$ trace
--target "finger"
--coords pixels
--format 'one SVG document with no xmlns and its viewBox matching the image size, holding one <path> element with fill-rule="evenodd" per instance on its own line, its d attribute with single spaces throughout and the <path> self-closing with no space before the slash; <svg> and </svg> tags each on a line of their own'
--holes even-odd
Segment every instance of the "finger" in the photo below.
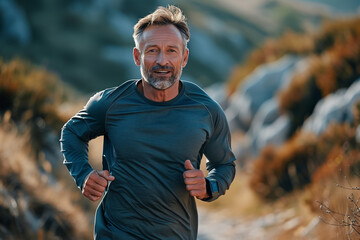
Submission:
<svg viewBox="0 0 360 240">
<path fill-rule="evenodd" d="M 105 171 L 97 171 L 98 175 L 99 175 L 104 178 L 108 181 L 112 181 L 116 178 L 110 174 L 108 170 L 103 170 Z"/>
<path fill-rule="evenodd" d="M 193 184 L 189 185 L 186 185 L 186 187 L 187 191 L 202 190 L 206 189 L 205 187 L 199 184 Z"/>
<path fill-rule="evenodd" d="M 183 175 L 184 179 L 189 178 L 204 178 L 204 172 L 203 174 L 202 170 L 195 169 L 193 170 L 188 170 L 183 173 Z"/>
<path fill-rule="evenodd" d="M 206 195 L 206 191 L 202 190 L 192 190 L 189 192 L 191 196 L 196 197 L 201 197 L 201 198 Z"/>
<path fill-rule="evenodd" d="M 108 182 L 104 177 L 100 176 L 98 172 L 96 170 L 93 175 L 92 173 L 88 179 L 86 184 L 90 186 L 101 185 L 99 186 L 106 187 L 108 183 Z"/>
<path fill-rule="evenodd" d="M 94 181 L 88 181 L 86 185 L 85 186 L 85 190 L 97 191 L 98 192 L 103 193 L 105 190 L 106 185 L 102 185 Z"/>
<path fill-rule="evenodd" d="M 191 178 L 186 177 L 188 178 L 184 178 L 184 181 L 186 185 L 202 185 L 206 186 L 206 182 L 204 177 L 194 177 L 196 178 L 190 177 Z"/>
<path fill-rule="evenodd" d="M 84 189 L 83 194 L 84 196 L 93 201 L 95 201 L 101 197 L 102 195 L 102 193 L 97 191 L 90 188 L 86 188 L 88 189 Z"/>
<path fill-rule="evenodd" d="M 102 195 L 102 193 L 97 191 L 92 190 L 90 189 L 91 190 L 87 190 L 84 192 L 84 196 L 88 197 L 91 196 L 100 198 Z"/>
<path fill-rule="evenodd" d="M 191 163 L 191 161 L 190 160 L 186 160 L 184 166 L 186 170 L 194 170 L 195 169 Z"/>
<path fill-rule="evenodd" d="M 90 196 L 85 196 L 92 201 L 96 201 L 100 199 L 101 196 L 100 196 L 88 195 Z"/>
</svg>

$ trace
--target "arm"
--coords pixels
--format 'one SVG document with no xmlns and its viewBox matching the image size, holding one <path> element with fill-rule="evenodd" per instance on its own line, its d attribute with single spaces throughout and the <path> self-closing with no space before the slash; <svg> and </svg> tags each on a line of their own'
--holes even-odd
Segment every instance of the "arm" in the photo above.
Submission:
<svg viewBox="0 0 360 240">
<path fill-rule="evenodd" d="M 204 201 L 212 201 L 216 199 L 221 195 L 224 195 L 234 178 L 235 174 L 235 163 L 234 165 L 235 158 L 230 146 L 230 133 L 225 115 L 220 108 L 219 114 L 213 123 L 213 132 L 206 144 L 204 152 L 208 159 L 207 162 L 207 169 L 209 173 L 206 179 L 202 171 L 193 167 L 190 160 L 186 160 L 184 165 L 185 169 L 183 175 L 187 190 L 189 191 L 190 195 L 198 198 Z"/>
<path fill-rule="evenodd" d="M 88 161 L 88 145 L 89 139 L 82 137 L 79 131 L 81 130 L 84 132 L 88 131 L 87 127 L 84 121 L 78 119 L 75 115 L 70 121 L 66 123 L 62 129 L 61 134 L 60 144 L 61 148 L 64 158 L 63 164 L 67 167 L 70 173 L 74 179 L 78 188 L 82 190 L 82 186 L 85 179 L 93 170 L 91 166 Z"/>
<path fill-rule="evenodd" d="M 219 194 L 211 197 L 207 199 L 202 199 L 205 201 L 212 201 L 216 199 L 221 195 L 224 195 L 226 191 L 229 187 L 235 176 L 235 157 L 231 149 L 231 137 L 229 128 L 227 120 L 224 113 L 220 107 L 221 106 L 215 105 L 218 107 L 212 111 L 213 115 L 213 131 L 209 139 L 206 144 L 204 151 L 205 155 L 207 158 L 206 167 L 208 171 L 207 182 L 207 186 L 209 189 L 209 181 L 214 182 L 216 181 L 218 189 Z"/>
<path fill-rule="evenodd" d="M 104 92 L 101 92 L 92 97 L 84 108 L 67 122 L 62 129 L 60 143 L 62 152 L 64 156 L 64 164 L 68 169 L 70 173 L 74 178 L 77 185 L 82 191 L 85 196 L 92 200 L 99 195 L 98 192 L 101 192 L 100 197 L 104 190 L 101 190 L 107 185 L 107 181 L 114 180 L 107 174 L 105 174 L 94 171 L 88 161 L 88 142 L 98 136 L 105 134 L 105 124 L 106 104 L 103 103 Z"/>
</svg>

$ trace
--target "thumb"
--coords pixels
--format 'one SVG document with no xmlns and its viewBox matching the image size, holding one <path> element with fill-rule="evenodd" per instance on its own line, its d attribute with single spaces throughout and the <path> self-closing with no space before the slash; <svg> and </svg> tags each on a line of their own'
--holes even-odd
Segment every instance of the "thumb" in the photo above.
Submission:
<svg viewBox="0 0 360 240">
<path fill-rule="evenodd" d="M 103 170 L 105 171 L 98 171 L 98 174 L 102 177 L 106 179 L 108 181 L 112 181 L 116 178 L 110 174 L 108 170 Z"/>
<path fill-rule="evenodd" d="M 184 166 L 186 170 L 193 170 L 194 168 L 190 160 L 186 160 Z"/>
</svg>

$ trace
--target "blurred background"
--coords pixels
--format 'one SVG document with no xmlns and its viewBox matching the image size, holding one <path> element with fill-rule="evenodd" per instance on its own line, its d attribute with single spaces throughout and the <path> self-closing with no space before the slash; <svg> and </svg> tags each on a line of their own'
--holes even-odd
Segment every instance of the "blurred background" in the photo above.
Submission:
<svg viewBox="0 0 360 240">
<path fill-rule="evenodd" d="M 91 203 L 83 197 L 62 162 L 58 141 L 62 125 L 83 106 L 91 95 L 100 90 L 118 85 L 129 79 L 140 78 L 139 70 L 132 60 L 133 26 L 137 20 L 155 10 L 157 6 L 178 5 L 187 16 L 191 34 L 189 61 L 181 79 L 194 82 L 204 88 L 225 110 L 232 133 L 232 146 L 237 158 L 237 175 L 228 193 L 213 203 L 198 202 L 200 219 L 199 240 L 235 239 L 358 239 L 360 218 L 358 205 L 360 181 L 360 2 L 356 0 L 333 1 L 325 0 L 197 0 L 179 1 L 145 0 L 132 1 L 128 0 L 0 0 L 0 239 L 92 239 L 94 213 L 97 203 Z M 95 168 L 101 168 L 102 138 L 90 142 L 90 161 Z"/>
</svg>

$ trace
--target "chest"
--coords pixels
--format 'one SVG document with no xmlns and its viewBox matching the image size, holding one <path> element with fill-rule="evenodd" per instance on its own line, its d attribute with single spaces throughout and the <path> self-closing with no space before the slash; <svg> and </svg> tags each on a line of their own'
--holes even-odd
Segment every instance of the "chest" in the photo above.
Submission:
<svg viewBox="0 0 360 240">
<path fill-rule="evenodd" d="M 119 105 L 112 108 L 111 112 L 107 114 L 107 133 L 112 144 L 117 159 L 137 159 L 140 157 L 157 160 L 175 160 L 184 161 L 184 159 L 197 159 L 202 148 L 211 133 L 211 119 L 209 114 L 205 109 L 200 106 L 149 106 L 143 105 L 123 106 Z"/>
</svg>

